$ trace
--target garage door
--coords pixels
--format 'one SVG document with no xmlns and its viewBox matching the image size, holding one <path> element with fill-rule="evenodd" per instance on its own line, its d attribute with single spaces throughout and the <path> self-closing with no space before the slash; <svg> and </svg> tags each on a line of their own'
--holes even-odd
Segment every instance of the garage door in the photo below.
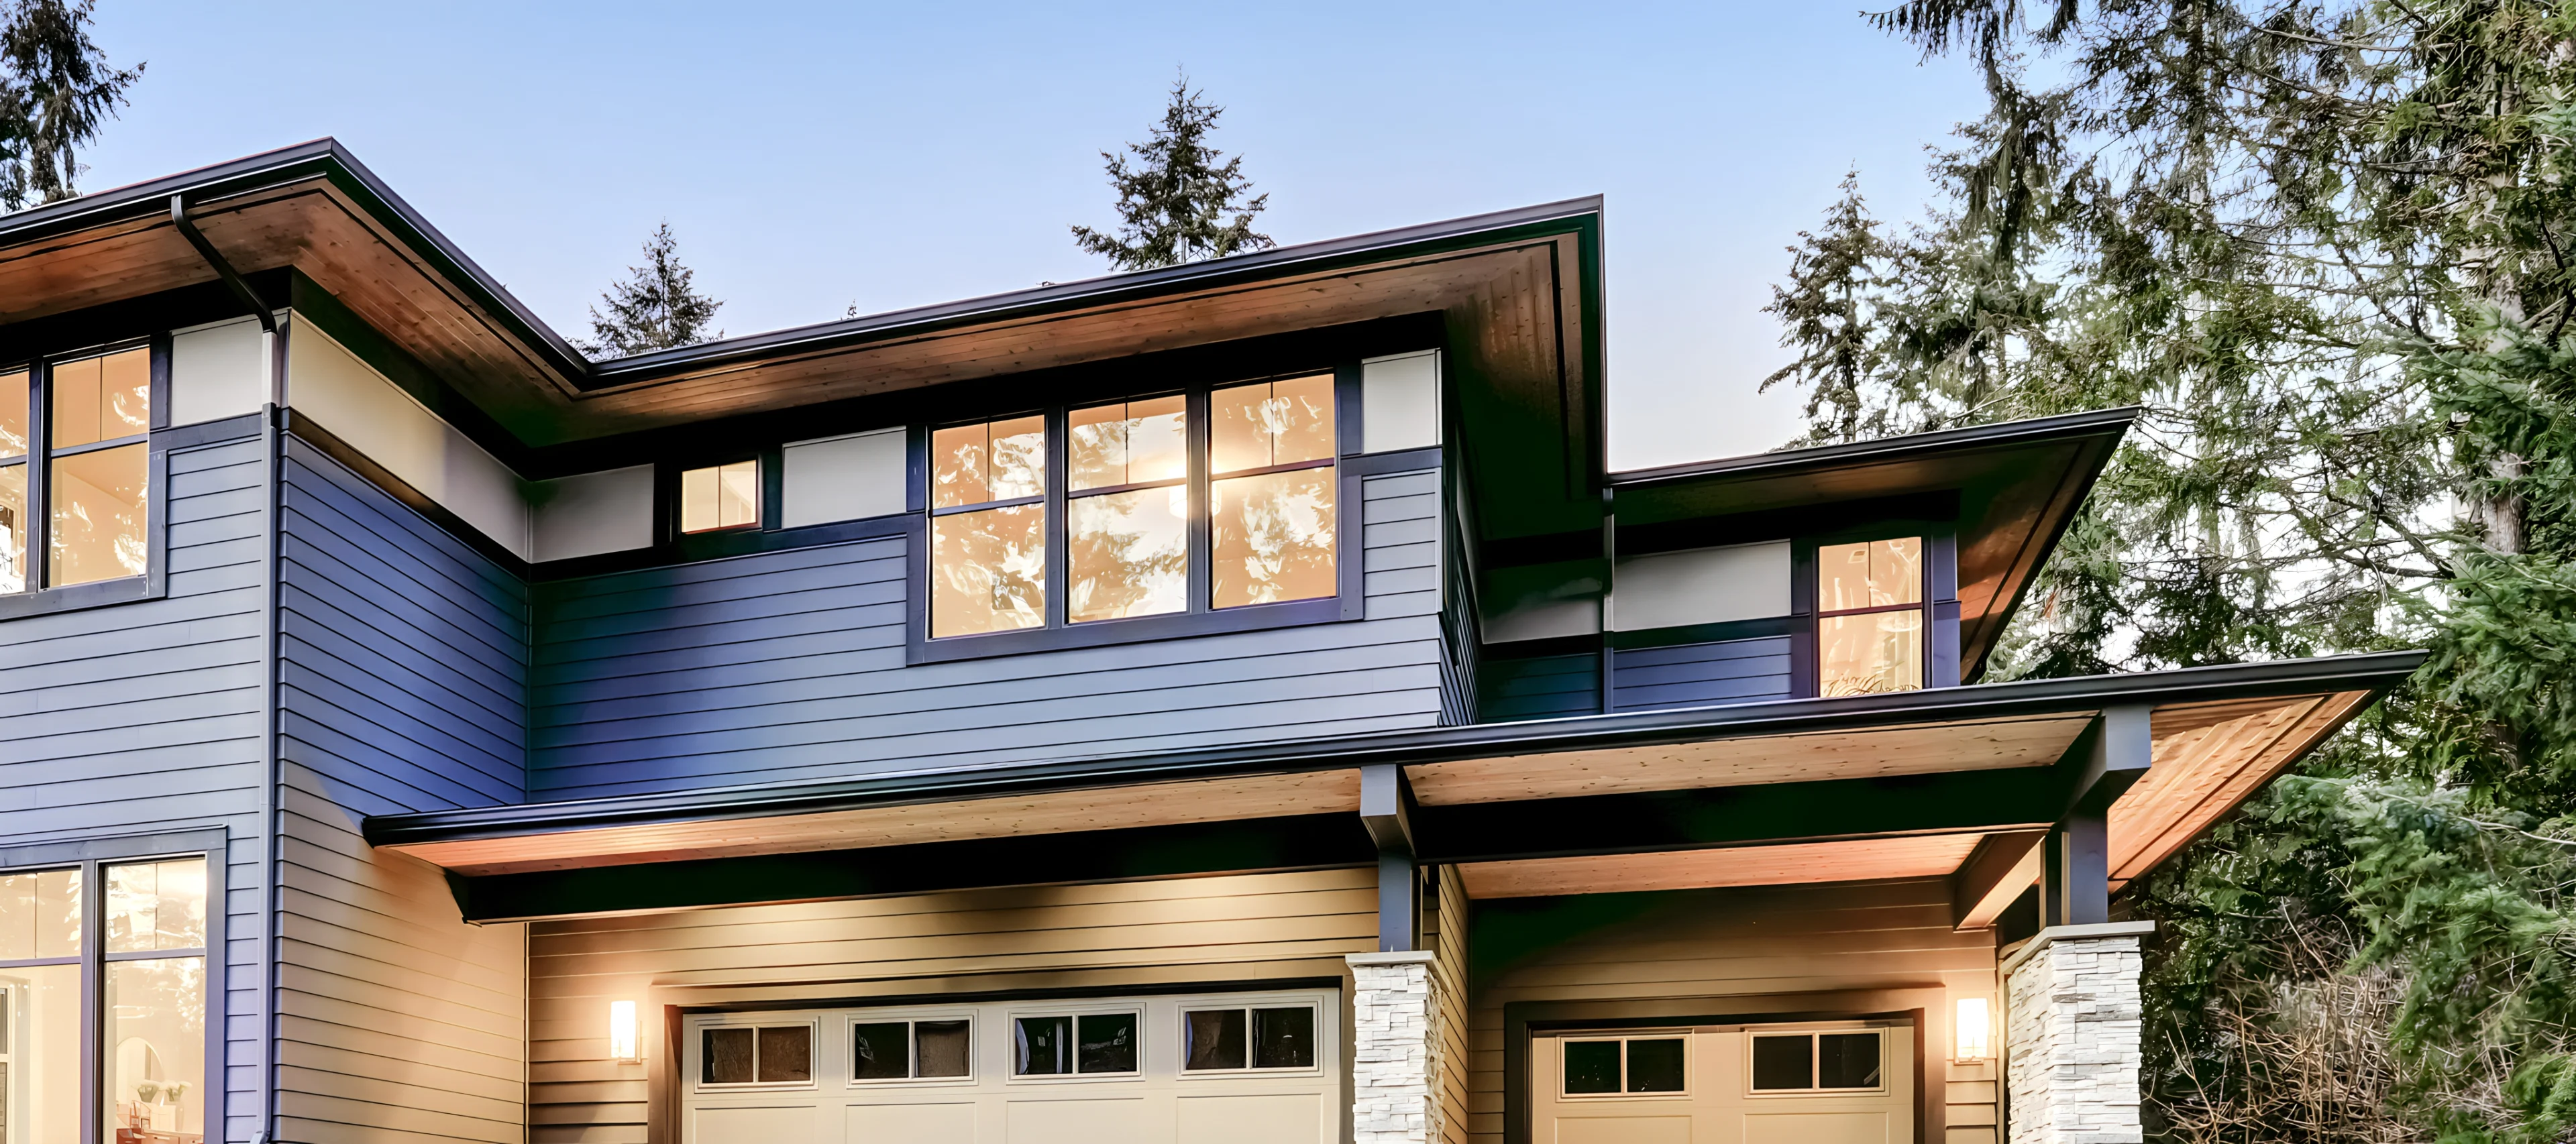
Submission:
<svg viewBox="0 0 2576 1144">
<path fill-rule="evenodd" d="M 1915 1072 L 1911 1026 L 1878 1022 L 1830 1022 L 1784 1025 L 1699 1027 L 1548 1033 L 1532 1037 L 1534 1144 L 1907 1144 L 1914 1140 Z"/>
<path fill-rule="evenodd" d="M 914 1141 L 1044 1144 L 1145 1141 L 1191 1144 L 1332 1144 L 1341 1137 L 1340 998 L 1332 991 L 1276 992 L 690 1015 L 684 1022 L 681 1067 L 686 1144 L 907 1144 Z"/>
</svg>

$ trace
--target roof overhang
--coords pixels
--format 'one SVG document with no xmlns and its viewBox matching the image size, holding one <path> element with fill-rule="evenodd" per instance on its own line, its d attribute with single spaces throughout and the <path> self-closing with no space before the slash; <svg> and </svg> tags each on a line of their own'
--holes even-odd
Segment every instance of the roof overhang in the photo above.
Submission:
<svg viewBox="0 0 2576 1144">
<path fill-rule="evenodd" d="M 2064 809 L 2057 779 L 2093 719 L 2112 707 L 2151 707 L 2155 765 L 2112 809 L 2113 876 L 2126 880 L 2161 861 L 2417 666 L 2419 653 L 2394 653 L 1847 697 L 1375 734 L 1125 758 L 369 817 L 363 829 L 371 844 L 413 855 L 473 879 L 595 868 L 954 843 L 1035 835 L 1355 813 L 1361 765 L 1404 766 L 1420 805 L 1415 821 L 1423 859 L 1474 865 L 2026 830 L 2052 822 Z M 1694 859 L 1713 871 L 1736 861 L 1780 865 L 1783 853 Z M 1964 844 L 1898 846 L 1906 862 Z"/>
<path fill-rule="evenodd" d="M 1706 463 L 1613 473 L 1608 479 L 1621 532 L 1647 532 L 1683 521 L 1754 518 L 1772 512 L 1807 520 L 1838 505 L 1865 502 L 1894 505 L 1931 496 L 1956 496 L 1962 678 L 1974 680 L 2042 562 L 2072 519 L 2139 411 L 2119 408 L 1725 459 Z"/>
<path fill-rule="evenodd" d="M 1452 378 L 1470 439 L 1485 442 L 1477 486 L 1501 527 L 1550 528 L 1594 508 L 1606 439 L 1599 327 L 1601 200 L 1580 199 L 735 338 L 611 361 L 590 363 L 334 141 L 325 139 L 158 180 L 100 192 L 0 219 L 0 325 L 208 284 L 217 275 L 171 222 L 169 200 L 180 195 L 212 247 L 245 276 L 291 267 L 491 419 L 491 450 L 537 477 L 618 462 L 604 440 L 924 390 L 962 382 L 1381 319 L 1434 315 L 1453 353 Z"/>
</svg>

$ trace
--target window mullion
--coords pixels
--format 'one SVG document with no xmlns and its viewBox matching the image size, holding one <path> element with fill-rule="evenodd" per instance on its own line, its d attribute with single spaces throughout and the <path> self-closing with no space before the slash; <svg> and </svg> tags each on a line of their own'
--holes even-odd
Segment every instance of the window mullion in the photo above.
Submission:
<svg viewBox="0 0 2576 1144">
<path fill-rule="evenodd" d="M 50 586 L 51 570 L 48 557 L 52 525 L 50 505 L 52 426 L 50 394 L 53 380 L 49 362 L 39 360 L 29 365 L 29 417 L 27 517 L 25 560 L 27 567 L 23 581 L 27 590 L 36 591 Z"/>
<path fill-rule="evenodd" d="M 1046 517 L 1042 527 L 1046 555 L 1044 628 L 1068 627 L 1068 597 L 1070 593 L 1068 550 L 1070 538 L 1066 491 L 1069 484 L 1068 409 L 1056 408 L 1044 413 L 1046 455 L 1044 462 Z"/>
<path fill-rule="evenodd" d="M 1211 610 L 1213 565 L 1212 560 L 1210 455 L 1213 428 L 1209 387 L 1194 387 L 1186 394 L 1186 467 L 1188 486 L 1186 531 L 1188 558 L 1186 613 L 1205 613 Z"/>
<path fill-rule="evenodd" d="M 107 1108 L 104 1100 L 103 1055 L 106 1014 L 103 995 L 106 894 L 103 863 L 96 860 L 82 862 L 81 976 L 80 1035 L 81 1052 L 78 1112 L 81 1144 L 101 1144 Z"/>
</svg>

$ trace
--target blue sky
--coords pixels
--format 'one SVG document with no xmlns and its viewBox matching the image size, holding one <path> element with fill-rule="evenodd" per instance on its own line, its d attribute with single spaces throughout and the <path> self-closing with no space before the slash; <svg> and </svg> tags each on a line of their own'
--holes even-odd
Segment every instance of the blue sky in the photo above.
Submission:
<svg viewBox="0 0 2576 1144">
<path fill-rule="evenodd" d="M 1261 227 L 1283 243 L 1317 239 L 1595 193 L 1606 194 L 1613 464 L 1632 468 L 1764 449 L 1796 431 L 1796 399 L 1753 390 L 1784 357 L 1764 305 L 1798 230 L 1812 224 L 1855 164 L 1881 218 L 1912 219 L 1924 203 L 1923 150 L 1981 103 L 1972 73 L 1952 61 L 1924 65 L 1845 6 L 1826 4 L 909 5 L 573 3 L 305 4 L 100 0 L 99 40 L 118 63 L 149 62 L 131 106 L 87 155 L 83 188 L 101 189 L 323 135 L 335 136 L 558 330 L 585 333 L 585 308 L 666 219 L 734 334 L 994 292 L 1103 272 L 1068 239 L 1067 224 L 1111 222 L 1098 152 L 1144 136 L 1178 67 L 1228 110 L 1217 140 L 1272 199 Z"/>
</svg>

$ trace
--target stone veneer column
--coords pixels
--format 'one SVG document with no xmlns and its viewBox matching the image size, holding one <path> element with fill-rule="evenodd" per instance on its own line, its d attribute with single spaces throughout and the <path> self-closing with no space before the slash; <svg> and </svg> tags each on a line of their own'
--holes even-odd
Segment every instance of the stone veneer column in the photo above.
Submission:
<svg viewBox="0 0 2576 1144">
<path fill-rule="evenodd" d="M 2151 921 L 2048 927 L 2005 960 L 2008 1139 L 2012 1144 L 2138 1144 L 2141 1140 L 2141 937 L 2154 929 Z"/>
<path fill-rule="evenodd" d="M 1353 978 L 1354 1045 L 1351 1098 L 1355 1144 L 1431 1144 L 1441 1138 L 1440 1110 L 1435 1086 L 1440 1064 L 1436 1025 L 1438 978 L 1432 971 L 1435 955 L 1431 950 L 1347 955 Z"/>
</svg>

